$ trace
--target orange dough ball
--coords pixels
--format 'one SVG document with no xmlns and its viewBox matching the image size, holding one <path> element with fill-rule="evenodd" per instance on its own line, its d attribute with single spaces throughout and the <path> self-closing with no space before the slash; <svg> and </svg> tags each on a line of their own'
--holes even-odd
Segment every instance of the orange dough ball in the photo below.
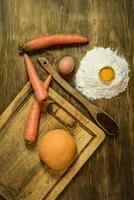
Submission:
<svg viewBox="0 0 134 200">
<path fill-rule="evenodd" d="M 58 170 L 62 170 L 68 167 L 73 160 L 77 152 L 77 147 L 75 142 L 73 138 L 70 134 L 70 133 L 62 129 L 56 129 L 52 131 L 50 131 L 44 135 L 39 144 L 39 153 L 40 157 L 51 169 Z"/>
</svg>

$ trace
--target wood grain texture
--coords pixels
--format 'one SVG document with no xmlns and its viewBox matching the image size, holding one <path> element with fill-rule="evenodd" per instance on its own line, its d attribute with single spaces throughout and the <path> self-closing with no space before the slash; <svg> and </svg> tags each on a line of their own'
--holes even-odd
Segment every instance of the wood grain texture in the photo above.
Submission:
<svg viewBox="0 0 134 200">
<path fill-rule="evenodd" d="M 119 50 L 119 52 L 125 56 L 130 65 L 131 70 L 129 86 L 125 92 L 110 100 L 102 100 L 94 101 L 94 103 L 112 115 L 119 123 L 120 129 L 120 134 L 114 139 L 107 138 L 103 147 L 97 151 L 90 161 L 86 163 L 77 176 L 73 179 L 69 185 L 58 199 L 71 200 L 88 200 L 90 197 L 90 200 L 125 200 L 132 199 L 134 195 L 134 133 L 134 113 L 134 88 L 133 90 L 134 80 L 134 28 L 133 24 L 134 18 L 134 0 L 128 0 L 63 0 L 56 1 L 52 0 L 0 0 L 0 58 L 1 62 L 0 79 L 0 84 L 1 88 L 0 95 L 0 112 L 2 113 L 12 100 L 17 94 L 27 81 L 27 77 L 25 68 L 22 57 L 18 56 L 17 51 L 17 45 L 26 38 L 30 38 L 39 35 L 57 33 L 78 33 L 88 35 L 90 40 L 88 46 L 82 46 L 63 48 L 53 48 L 49 50 L 55 56 L 55 64 L 63 55 L 72 55 L 76 61 L 76 68 L 78 68 L 80 60 L 87 50 L 92 48 L 94 46 L 109 46 Z M 86 115 L 88 114 L 82 106 L 62 90 L 55 84 L 51 85 L 61 94 L 82 111 Z M 32 59 L 36 65 L 35 57 L 45 53 L 45 50 L 39 54 L 33 54 Z M 36 66 L 43 80 L 45 75 L 43 71 Z M 70 84 L 74 87 L 74 75 L 69 80 Z"/>
</svg>

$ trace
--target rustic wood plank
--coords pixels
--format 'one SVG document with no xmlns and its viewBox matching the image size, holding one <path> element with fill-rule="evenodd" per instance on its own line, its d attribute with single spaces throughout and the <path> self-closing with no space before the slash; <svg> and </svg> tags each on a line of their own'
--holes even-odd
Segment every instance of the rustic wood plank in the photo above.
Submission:
<svg viewBox="0 0 134 200">
<path fill-rule="evenodd" d="M 71 32 L 82 33 L 89 36 L 90 42 L 88 46 L 78 47 L 59 48 L 54 48 L 50 50 L 53 54 L 55 58 L 55 64 L 63 55 L 73 55 L 76 61 L 76 68 L 77 70 L 81 58 L 86 52 L 89 49 L 96 45 L 99 46 L 110 46 L 116 49 L 119 49 L 119 52 L 126 56 L 131 68 L 129 88 L 123 94 L 110 100 L 104 100 L 94 101 L 94 103 L 102 108 L 112 115 L 120 124 L 120 133 L 117 138 L 111 139 L 108 138 L 103 146 L 95 155 L 83 168 L 58 199 L 70 200 L 74 199 L 78 200 L 81 199 L 88 200 L 89 198 L 93 200 L 100 199 L 116 200 L 121 199 L 125 200 L 133 198 L 134 184 L 134 152 L 133 154 L 134 142 L 133 128 L 134 126 L 134 100 L 133 102 L 134 94 L 133 86 L 134 80 L 134 58 L 133 49 L 134 37 L 133 32 L 134 10 L 134 4 L 133 0 L 105 0 L 101 1 L 95 0 L 72 0 L 68 1 L 40 0 L 22 0 L 0 0 L 0 56 L 1 60 L 0 81 L 1 88 L 0 97 L 0 112 L 1 114 L 18 93 L 27 81 L 26 73 L 22 57 L 18 56 L 17 51 L 17 45 L 22 40 L 33 37 L 37 35 L 56 33 L 67 33 Z M 57 84 L 54 84 L 53 87 L 83 112 L 87 116 L 87 112 L 72 98 L 59 88 Z M 68 81 L 74 86 L 73 75 Z M 38 70 L 42 78 L 44 77 L 44 73 L 39 68 Z M 36 65 L 34 54 L 32 57 Z M 99 161 L 99 165 L 95 164 Z M 38 53 L 37 56 L 42 55 Z"/>
</svg>

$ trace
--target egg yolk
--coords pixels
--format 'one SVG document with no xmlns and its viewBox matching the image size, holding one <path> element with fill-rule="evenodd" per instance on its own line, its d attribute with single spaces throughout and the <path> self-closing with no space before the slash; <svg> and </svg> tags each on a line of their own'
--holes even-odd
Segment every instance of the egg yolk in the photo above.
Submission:
<svg viewBox="0 0 134 200">
<path fill-rule="evenodd" d="M 99 76 L 101 81 L 106 83 L 110 83 L 114 78 L 115 77 L 115 73 L 113 69 L 114 68 L 112 68 L 108 66 L 103 68 L 102 68 L 99 73 Z"/>
</svg>

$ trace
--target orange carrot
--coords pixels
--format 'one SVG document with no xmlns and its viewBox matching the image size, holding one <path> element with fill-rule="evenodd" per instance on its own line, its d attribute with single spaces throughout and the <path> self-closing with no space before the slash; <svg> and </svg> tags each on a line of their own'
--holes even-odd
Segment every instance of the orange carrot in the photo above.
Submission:
<svg viewBox="0 0 134 200">
<path fill-rule="evenodd" d="M 27 54 L 24 54 L 24 58 L 26 65 L 29 78 L 34 91 L 34 93 L 36 97 L 39 102 L 43 101 L 46 97 L 46 90 L 44 90 L 43 82 L 40 80 L 38 75 L 30 58 Z"/>
<path fill-rule="evenodd" d="M 52 46 L 62 45 L 67 44 L 84 43 L 88 42 L 88 38 L 84 36 L 76 34 L 53 34 L 55 35 L 50 35 L 44 36 L 29 40 L 18 46 L 18 49 L 20 53 L 25 52 L 30 52 L 32 51 L 41 49 L 46 48 Z"/>
<path fill-rule="evenodd" d="M 38 127 L 39 120 L 42 106 L 41 102 L 39 102 L 35 99 L 32 104 L 31 109 L 28 116 L 27 124 L 26 128 L 24 132 L 24 138 L 27 142 L 32 143 L 36 140 L 37 135 Z M 50 74 L 44 83 L 44 90 L 46 90 L 46 95 L 52 78 Z M 47 94 L 46 97 L 47 99 Z"/>
<path fill-rule="evenodd" d="M 51 83 L 52 77 L 53 76 L 49 75 L 48 76 L 43 85 L 46 90 L 48 91 L 50 83 Z"/>
<path fill-rule="evenodd" d="M 28 116 L 27 124 L 26 128 L 24 132 L 24 139 L 30 143 L 33 143 L 35 140 L 37 135 L 38 125 L 39 120 L 40 116 L 41 108 L 41 103 L 39 102 L 35 99 L 32 104 L 31 109 Z"/>
</svg>

